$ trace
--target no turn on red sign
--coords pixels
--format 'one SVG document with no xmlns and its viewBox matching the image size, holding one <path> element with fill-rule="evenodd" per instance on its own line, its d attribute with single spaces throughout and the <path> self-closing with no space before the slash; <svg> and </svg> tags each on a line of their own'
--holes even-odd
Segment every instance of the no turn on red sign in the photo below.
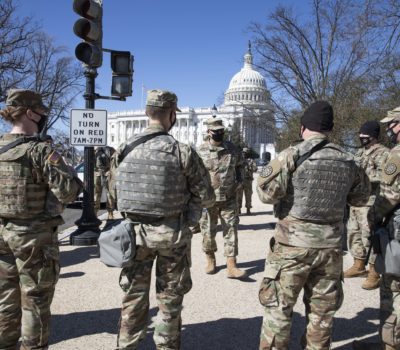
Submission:
<svg viewBox="0 0 400 350">
<path fill-rule="evenodd" d="M 74 146 L 107 146 L 107 110 L 79 109 L 72 109 L 70 117 L 70 144 Z"/>
</svg>

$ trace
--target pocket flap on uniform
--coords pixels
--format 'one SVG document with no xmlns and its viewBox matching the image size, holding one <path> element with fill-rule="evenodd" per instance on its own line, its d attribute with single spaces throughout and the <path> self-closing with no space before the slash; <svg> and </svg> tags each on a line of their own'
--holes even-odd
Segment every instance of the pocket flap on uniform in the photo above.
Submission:
<svg viewBox="0 0 400 350">
<path fill-rule="evenodd" d="M 263 277 L 266 278 L 274 280 L 276 280 L 281 268 L 280 265 L 267 263 L 265 266 L 264 274 Z"/>
</svg>

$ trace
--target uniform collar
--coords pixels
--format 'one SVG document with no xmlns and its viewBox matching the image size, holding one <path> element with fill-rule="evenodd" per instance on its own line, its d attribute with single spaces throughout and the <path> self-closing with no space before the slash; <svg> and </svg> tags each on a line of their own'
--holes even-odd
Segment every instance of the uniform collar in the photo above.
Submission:
<svg viewBox="0 0 400 350">
<path fill-rule="evenodd" d="M 367 155 L 371 154 L 372 153 L 377 149 L 381 147 L 381 144 L 379 143 L 377 143 L 373 145 L 367 149 L 364 149 L 364 153 Z"/>
<path fill-rule="evenodd" d="M 162 125 L 156 124 L 151 124 L 143 131 L 147 134 L 150 134 L 158 132 L 166 132 Z"/>
</svg>

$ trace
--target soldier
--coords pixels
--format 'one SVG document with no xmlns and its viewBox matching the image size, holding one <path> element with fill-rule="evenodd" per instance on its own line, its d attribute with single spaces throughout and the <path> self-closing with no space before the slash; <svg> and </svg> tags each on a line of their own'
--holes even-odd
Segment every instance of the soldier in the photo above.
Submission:
<svg viewBox="0 0 400 350">
<path fill-rule="evenodd" d="M 238 208 L 238 212 L 240 215 L 241 211 L 243 198 L 243 191 L 245 196 L 245 204 L 247 211 L 247 215 L 251 215 L 252 201 L 252 195 L 253 191 L 252 189 L 253 177 L 253 173 L 257 171 L 257 166 L 255 162 L 251 157 L 251 149 L 245 147 L 242 152 L 244 160 L 243 171 L 243 185 L 238 188 L 238 194 L 237 198 L 238 204 L 237 203 Z"/>
<path fill-rule="evenodd" d="M 260 340 L 260 349 L 288 349 L 290 338 L 291 321 L 294 306 L 303 287 L 306 315 L 306 331 L 302 338 L 302 348 L 324 350 L 330 349 L 333 318 L 336 311 L 340 308 L 343 298 L 341 280 L 342 262 L 341 238 L 343 231 L 343 216 L 347 200 L 352 205 L 364 205 L 369 197 L 370 187 L 368 178 L 364 171 L 358 167 L 353 157 L 338 146 L 328 141 L 327 134 L 333 129 L 333 110 L 329 103 L 324 101 L 316 101 L 307 108 L 301 118 L 301 134 L 304 141 L 281 152 L 278 157 L 262 170 L 257 182 L 257 192 L 262 202 L 274 205 L 274 211 L 279 220 L 273 237 L 270 242 L 271 251 L 266 258 L 264 276 L 259 293 L 260 302 L 265 308 Z"/>
<path fill-rule="evenodd" d="M 359 135 L 362 148 L 356 155 L 356 159 L 366 172 L 371 183 L 372 189 L 370 198 L 366 207 L 350 207 L 350 214 L 347 226 L 348 240 L 348 245 L 351 253 L 354 259 L 353 265 L 344 272 L 344 277 L 347 278 L 362 276 L 366 274 L 365 261 L 370 245 L 371 229 L 369 222 L 373 219 L 367 214 L 373 215 L 370 209 L 374 202 L 377 194 L 379 193 L 379 186 L 382 166 L 388 155 L 389 150 L 384 146 L 378 142 L 380 127 L 378 122 L 374 121 L 368 121 L 360 127 Z M 367 279 L 362 284 L 362 288 L 368 290 L 379 288 L 380 275 L 376 272 L 374 263 L 376 256 L 372 253 L 369 257 L 369 267 Z"/>
<path fill-rule="evenodd" d="M 39 136 L 31 136 L 42 131 L 47 121 L 47 107 L 43 104 L 41 95 L 33 91 L 14 89 L 8 92 L 5 109 L 0 111 L 1 118 L 12 124 L 11 133 L 0 136 L 0 314 L 0 349 L 16 349 L 20 336 L 22 341 L 21 349 L 48 349 L 50 307 L 59 273 L 59 253 L 57 231 L 57 226 L 63 223 L 61 213 L 65 204 L 74 200 L 82 188 L 81 183 L 72 169 L 64 163 L 61 155 L 56 152 L 50 142 L 43 142 Z"/>
<path fill-rule="evenodd" d="M 400 194 L 400 106 L 389 112 L 387 116 L 380 121 L 388 126 L 386 130 L 389 140 L 396 146 L 390 152 L 388 157 L 384 165 L 381 180 L 380 191 L 372 208 L 375 224 L 380 224 L 384 221 L 388 230 L 390 239 L 400 240 L 399 214 Z M 374 343 L 364 343 L 355 341 L 353 347 L 355 349 L 375 350 L 373 349 L 392 350 L 400 349 L 400 279 L 399 275 L 389 274 L 383 273 L 382 280 L 380 286 L 380 333 L 382 343 L 378 344 Z"/>
<path fill-rule="evenodd" d="M 224 127 L 221 119 L 215 118 L 211 118 L 206 121 L 208 132 L 208 140 L 199 147 L 198 152 L 211 176 L 212 185 L 215 191 L 216 201 L 214 206 L 203 212 L 200 224 L 203 237 L 203 250 L 206 254 L 207 259 L 207 263 L 205 271 L 208 275 L 216 273 L 216 264 L 215 253 L 217 249 L 215 238 L 217 231 L 217 227 L 218 217 L 220 217 L 223 231 L 224 243 L 224 254 L 227 258 L 227 278 L 241 278 L 246 276 L 245 272 L 237 268 L 236 263 L 236 257 L 238 254 L 238 237 L 237 232 L 238 228 L 237 205 L 236 195 L 238 187 L 242 184 L 242 173 L 241 169 L 243 162 L 239 151 L 230 141 L 224 141 Z"/>
<path fill-rule="evenodd" d="M 181 317 L 183 297 L 191 289 L 192 283 L 190 272 L 190 247 L 192 235 L 190 228 L 199 221 L 203 207 L 211 206 L 215 199 L 209 176 L 200 158 L 192 148 L 175 140 L 168 132 L 176 122 L 177 96 L 172 92 L 160 90 L 149 90 L 147 96 L 146 113 L 150 120 L 149 126 L 142 134 L 134 136 L 118 148 L 112 160 L 112 177 L 116 182 L 117 201 L 119 211 L 134 223 L 136 234 L 136 254 L 131 266 L 121 270 L 120 285 L 125 293 L 123 300 L 118 341 L 118 349 L 136 349 L 140 340 L 145 337 L 149 310 L 149 295 L 151 272 L 154 260 L 156 260 L 156 295 L 159 306 L 159 315 L 154 334 L 154 340 L 158 349 L 180 349 Z"/>
<path fill-rule="evenodd" d="M 110 193 L 109 183 L 108 179 L 109 175 L 111 157 L 115 151 L 115 149 L 111 147 L 107 146 L 108 147 L 97 147 L 95 151 L 95 162 L 94 183 L 95 187 L 94 196 L 94 207 L 97 212 L 100 208 L 100 204 L 103 187 L 106 192 L 107 197 L 107 201 L 106 208 L 108 212 L 108 220 L 113 220 L 114 201 Z"/>
</svg>

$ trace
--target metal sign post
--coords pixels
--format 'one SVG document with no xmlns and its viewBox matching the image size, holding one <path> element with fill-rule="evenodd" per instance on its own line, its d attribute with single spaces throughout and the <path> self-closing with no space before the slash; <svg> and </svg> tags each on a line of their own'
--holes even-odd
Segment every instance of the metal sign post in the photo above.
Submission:
<svg viewBox="0 0 400 350">
<path fill-rule="evenodd" d="M 94 147 L 84 147 L 84 187 L 82 207 L 82 216 L 75 223 L 78 227 L 78 229 L 70 235 L 70 243 L 73 245 L 83 246 L 96 244 L 100 233 L 99 227 L 102 222 L 96 216 L 94 209 Z M 84 95 L 86 109 L 94 109 L 96 96 L 95 93 L 95 79 L 97 75 L 97 72 L 95 68 L 86 68 L 85 72 L 86 82 L 86 91 Z"/>
</svg>

